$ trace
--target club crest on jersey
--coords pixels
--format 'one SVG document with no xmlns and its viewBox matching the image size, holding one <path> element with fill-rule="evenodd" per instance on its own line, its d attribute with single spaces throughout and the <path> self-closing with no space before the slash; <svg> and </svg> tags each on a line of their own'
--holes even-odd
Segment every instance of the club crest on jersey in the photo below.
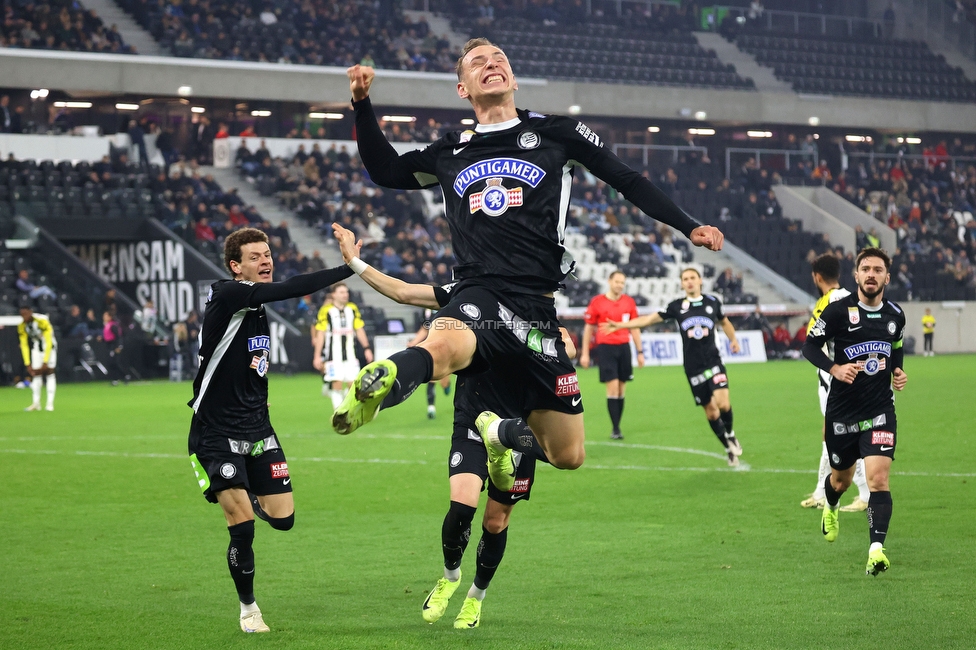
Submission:
<svg viewBox="0 0 976 650">
<path fill-rule="evenodd" d="M 481 316 L 481 312 L 479 308 L 475 305 L 471 303 L 465 303 L 460 306 L 460 311 L 473 320 L 479 320 Z"/>
<path fill-rule="evenodd" d="M 541 144 L 541 139 L 539 135 L 533 131 L 525 131 L 519 134 L 517 143 L 520 148 L 527 150 L 536 148 Z"/>
<path fill-rule="evenodd" d="M 682 321 L 680 325 L 681 329 L 687 332 L 687 337 L 699 340 L 708 336 L 710 330 L 714 328 L 714 321 L 705 317 L 693 316 Z"/>
<path fill-rule="evenodd" d="M 495 158 L 473 164 L 460 172 L 454 181 L 453 186 L 458 196 L 463 196 L 473 183 L 493 177 L 502 177 L 509 178 L 523 182 L 533 188 L 537 187 L 546 174 L 543 169 L 527 161 L 511 158 Z"/>
<path fill-rule="evenodd" d="M 893 321 L 889 321 L 887 325 L 887 330 L 890 335 L 894 335 L 896 333 L 897 327 L 896 323 Z"/>
<path fill-rule="evenodd" d="M 511 207 L 520 207 L 523 203 L 523 191 L 521 187 L 508 189 L 503 186 L 501 178 L 490 178 L 486 180 L 487 186 L 483 191 L 470 194 L 469 207 L 472 214 L 481 209 L 489 217 L 497 217 L 503 214 Z"/>
<path fill-rule="evenodd" d="M 849 322 L 854 325 L 857 325 L 860 321 L 859 309 L 856 307 L 848 307 L 849 317 Z"/>
<path fill-rule="evenodd" d="M 260 377 L 265 377 L 268 370 L 268 358 L 266 354 L 252 357 L 250 368 L 255 369 L 257 373 Z"/>
<path fill-rule="evenodd" d="M 868 359 L 857 362 L 858 370 L 865 372 L 866 375 L 872 376 L 876 374 L 880 371 L 886 369 L 886 361 L 884 357 L 879 358 L 877 354 L 871 354 Z"/>
</svg>

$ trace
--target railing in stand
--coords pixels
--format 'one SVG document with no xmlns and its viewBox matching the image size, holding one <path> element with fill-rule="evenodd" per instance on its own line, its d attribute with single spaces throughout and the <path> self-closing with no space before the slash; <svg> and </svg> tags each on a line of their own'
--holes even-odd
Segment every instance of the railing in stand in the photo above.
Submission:
<svg viewBox="0 0 976 650">
<path fill-rule="evenodd" d="M 815 166 L 819 164 L 818 156 L 816 152 L 807 152 L 799 150 L 776 149 L 754 148 L 741 148 L 731 147 L 726 149 L 725 162 L 726 178 L 731 179 L 732 154 L 745 154 L 756 158 L 757 167 L 762 167 L 762 156 L 783 156 L 785 159 L 785 170 L 790 171 L 793 159 L 806 159 L 812 161 Z"/>
<path fill-rule="evenodd" d="M 699 146 L 655 145 L 633 144 L 613 144 L 613 150 L 614 154 L 621 158 L 621 152 L 627 150 L 637 150 L 642 152 L 642 164 L 646 167 L 649 161 L 648 151 L 667 151 L 672 153 L 672 162 L 677 163 L 681 152 L 698 152 L 707 155 L 709 150 L 705 147 Z"/>
</svg>

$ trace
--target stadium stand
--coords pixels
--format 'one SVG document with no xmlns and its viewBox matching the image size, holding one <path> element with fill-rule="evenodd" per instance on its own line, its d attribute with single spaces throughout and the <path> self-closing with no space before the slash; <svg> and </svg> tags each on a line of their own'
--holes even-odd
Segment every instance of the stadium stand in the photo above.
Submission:
<svg viewBox="0 0 976 650">
<path fill-rule="evenodd" d="M 913 100 L 968 102 L 976 100 L 976 84 L 966 78 L 960 69 L 949 66 L 943 56 L 934 54 L 924 42 L 902 41 L 851 42 L 833 39 L 745 33 L 736 36 L 735 42 L 740 49 L 754 56 L 761 65 L 772 67 L 777 78 L 792 84 L 794 91 L 802 93 L 883 97 Z"/>
<path fill-rule="evenodd" d="M 134 49 L 125 43 L 115 26 L 107 27 L 93 10 L 86 10 L 81 3 L 71 0 L 51 0 L 43 3 L 23 2 L 7 2 L 3 4 L 3 16 L 0 20 L 0 47 L 111 53 L 136 53 Z"/>
<path fill-rule="evenodd" d="M 119 0 L 118 4 L 175 56 L 246 61 L 260 61 L 345 67 L 361 62 L 381 68 L 426 71 L 452 71 L 457 55 L 446 40 L 432 33 L 424 20 L 412 24 L 392 3 L 364 3 L 353 0 L 330 2 L 319 0 L 308 2 L 284 1 L 273 5 L 257 0 L 243 2 L 231 0 L 194 0 L 160 3 L 150 0 Z"/>
</svg>

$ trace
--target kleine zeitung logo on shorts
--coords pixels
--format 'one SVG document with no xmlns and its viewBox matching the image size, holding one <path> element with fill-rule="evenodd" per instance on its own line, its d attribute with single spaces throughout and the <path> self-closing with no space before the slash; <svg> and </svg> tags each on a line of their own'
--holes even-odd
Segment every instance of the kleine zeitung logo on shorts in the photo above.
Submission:
<svg viewBox="0 0 976 650">
<path fill-rule="evenodd" d="M 568 374 L 557 376 L 556 381 L 556 387 L 555 392 L 556 396 L 563 396 L 576 395 L 580 393 L 578 382 L 578 378 L 575 372 Z"/>
</svg>

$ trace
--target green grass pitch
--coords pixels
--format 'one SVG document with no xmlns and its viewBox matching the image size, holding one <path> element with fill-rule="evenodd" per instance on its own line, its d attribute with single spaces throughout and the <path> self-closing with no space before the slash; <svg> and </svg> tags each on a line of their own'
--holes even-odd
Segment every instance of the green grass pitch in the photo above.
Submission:
<svg viewBox="0 0 976 650">
<path fill-rule="evenodd" d="M 594 370 L 581 372 L 588 436 L 586 465 L 573 473 L 540 468 L 531 502 L 514 508 L 506 556 L 488 592 L 480 629 L 456 631 L 451 625 L 472 578 L 480 513 L 463 567 L 463 583 L 444 619 L 431 627 L 422 621 L 419 606 L 441 572 L 440 526 L 448 504 L 447 461 L 451 423 L 450 404 L 439 391 L 437 420 L 426 420 L 423 391 L 359 432 L 344 438 L 330 432 L 328 403 L 315 376 L 271 377 L 271 413 L 295 477 L 296 529 L 282 534 L 258 521 L 256 593 L 272 634 L 244 635 L 237 626 L 237 601 L 224 559 L 228 538 L 220 510 L 201 498 L 186 458 L 190 384 L 61 385 L 55 413 L 24 413 L 29 391 L 0 389 L 0 549 L 0 648 L 660 648 L 972 648 L 976 638 L 974 581 L 976 438 L 973 434 L 973 355 L 907 359 L 908 389 L 898 396 L 899 443 L 892 484 L 894 512 L 887 544 L 892 570 L 874 579 L 864 575 L 868 543 L 865 515 L 842 513 L 840 539 L 827 545 L 819 531 L 819 513 L 797 505 L 812 489 L 821 447 L 814 369 L 803 361 L 729 367 L 735 424 L 750 471 L 729 471 L 679 368 L 639 369 L 627 392 L 623 444 L 611 442 L 604 398 Z"/>
</svg>

